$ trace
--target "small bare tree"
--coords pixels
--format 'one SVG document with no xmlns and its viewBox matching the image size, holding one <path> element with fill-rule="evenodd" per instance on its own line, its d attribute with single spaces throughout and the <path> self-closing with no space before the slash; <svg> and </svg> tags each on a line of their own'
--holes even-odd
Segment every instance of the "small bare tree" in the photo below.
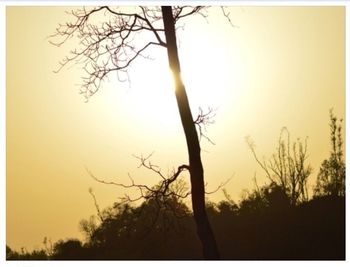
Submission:
<svg viewBox="0 0 350 267">
<path fill-rule="evenodd" d="M 204 16 L 202 6 L 178 6 L 146 7 L 142 6 L 122 8 L 118 7 L 101 6 L 97 7 L 82 8 L 71 12 L 76 22 L 69 22 L 59 26 L 52 37 L 56 38 L 52 43 L 57 46 L 61 46 L 72 38 L 79 39 L 78 47 L 71 52 L 60 64 L 59 70 L 69 63 L 82 63 L 86 74 L 83 80 L 81 92 L 87 99 L 96 93 L 100 88 L 103 81 L 112 73 L 116 73 L 118 79 L 122 81 L 128 78 L 128 69 L 134 61 L 141 57 L 148 58 L 149 47 L 161 47 L 167 50 L 169 64 L 175 80 L 175 93 L 182 124 L 186 139 L 189 159 L 189 163 L 179 166 L 170 178 L 164 176 L 160 186 L 156 189 L 136 184 L 132 181 L 131 185 L 127 186 L 118 184 L 125 187 L 135 187 L 139 189 L 142 197 L 168 192 L 169 185 L 174 182 L 182 171 L 189 171 L 190 175 L 192 205 L 194 217 L 197 227 L 197 233 L 202 245 L 204 259 L 219 259 L 219 254 L 215 238 L 207 217 L 205 206 L 205 189 L 203 168 L 201 158 L 201 149 L 196 126 L 207 121 L 202 113 L 195 121 L 192 117 L 188 97 L 181 76 L 181 70 L 176 37 L 176 26 L 179 21 L 189 16 L 200 14 Z M 228 17 L 228 13 L 222 8 L 224 16 Z M 152 166 L 144 165 L 157 172 Z"/>
<path fill-rule="evenodd" d="M 302 143 L 299 139 L 291 145 L 289 131 L 284 127 L 281 131 L 278 144 L 276 151 L 268 161 L 259 159 L 256 153 L 253 141 L 247 137 L 246 140 L 250 149 L 253 153 L 254 157 L 258 164 L 265 173 L 270 182 L 274 185 L 280 186 L 284 193 L 289 199 L 292 206 L 308 200 L 307 180 L 312 170 L 310 166 L 306 163 L 307 157 L 307 139 Z"/>
</svg>

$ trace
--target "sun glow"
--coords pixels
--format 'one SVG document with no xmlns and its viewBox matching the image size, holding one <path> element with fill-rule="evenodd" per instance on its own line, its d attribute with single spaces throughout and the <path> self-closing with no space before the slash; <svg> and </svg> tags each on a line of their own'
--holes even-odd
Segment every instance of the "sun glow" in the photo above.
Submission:
<svg viewBox="0 0 350 267">
<path fill-rule="evenodd" d="M 175 96 L 175 87 L 171 71 L 168 66 L 166 61 L 161 56 L 153 60 L 146 60 L 134 65 L 130 70 L 130 82 L 126 97 L 130 103 L 135 114 L 142 114 L 143 118 L 150 118 L 153 122 L 163 126 L 168 126 L 173 123 L 176 118 L 177 120 L 178 114 Z"/>
<path fill-rule="evenodd" d="M 127 94 L 133 107 L 135 113 L 140 112 L 147 117 L 150 117 L 162 124 L 168 121 L 172 122 L 179 117 L 175 94 L 175 86 L 172 73 L 168 65 L 168 61 L 165 54 L 157 53 L 154 60 L 145 60 L 140 63 L 136 64 L 130 68 L 130 82 Z M 181 73 L 194 117 L 200 106 L 203 110 L 209 107 L 216 109 L 227 100 L 228 97 L 232 97 L 232 92 L 231 88 L 227 88 L 235 72 L 228 74 L 227 62 L 221 57 L 214 62 L 220 66 L 222 70 L 214 72 L 204 64 L 201 58 L 201 54 L 192 53 L 197 50 L 195 46 L 190 46 L 180 55 L 180 59 L 183 71 Z M 235 89 L 235 97 L 238 93 Z M 232 71 L 232 67 L 228 70 Z"/>
</svg>

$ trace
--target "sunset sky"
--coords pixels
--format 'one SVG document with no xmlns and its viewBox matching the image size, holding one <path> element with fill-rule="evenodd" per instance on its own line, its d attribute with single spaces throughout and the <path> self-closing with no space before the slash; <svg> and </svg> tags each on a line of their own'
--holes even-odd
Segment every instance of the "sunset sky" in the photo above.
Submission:
<svg viewBox="0 0 350 267">
<path fill-rule="evenodd" d="M 87 173 L 86 168 L 103 180 L 129 183 L 128 173 L 138 182 L 153 185 L 160 179 L 148 171 L 138 168 L 139 162 L 133 155 L 147 155 L 153 152 L 152 163 L 159 165 L 165 173 L 187 162 L 187 149 L 178 113 L 165 50 L 161 48 L 152 50 L 153 60 L 140 59 L 129 69 L 130 83 L 118 83 L 112 76 L 88 102 L 79 93 L 81 78 L 84 74 L 80 65 L 71 65 L 55 74 L 59 62 L 73 46 L 58 48 L 50 44 L 48 38 L 59 24 L 72 19 L 64 12 L 75 8 L 69 7 L 6 7 L 6 147 L 6 193 L 6 242 L 11 248 L 18 249 L 25 247 L 29 250 L 42 247 L 44 236 L 56 241 L 60 238 L 81 237 L 78 226 L 80 220 L 96 213 L 93 200 L 88 191 L 92 187 L 101 208 L 107 207 L 124 195 L 132 191 L 97 183 Z M 214 190 L 219 184 L 231 178 L 225 188 L 235 201 L 240 200 L 243 189 L 252 189 L 255 172 L 259 186 L 267 183 L 244 139 L 249 135 L 255 142 L 258 155 L 269 157 L 276 147 L 281 128 L 285 126 L 290 130 L 292 140 L 308 138 L 309 163 L 314 168 L 310 180 L 310 193 L 322 161 L 328 157 L 330 149 L 329 134 L 329 111 L 332 107 L 335 115 L 345 119 L 345 7 L 232 7 L 228 9 L 233 27 L 218 8 L 209 8 L 207 20 L 200 16 L 187 19 L 184 27 L 178 30 L 178 37 L 183 77 L 195 118 L 200 106 L 205 112 L 209 106 L 216 110 L 215 123 L 207 127 L 207 134 L 215 144 L 202 140 L 202 155 L 208 191 Z M 207 197 L 214 202 L 225 198 L 221 190 Z"/>
</svg>

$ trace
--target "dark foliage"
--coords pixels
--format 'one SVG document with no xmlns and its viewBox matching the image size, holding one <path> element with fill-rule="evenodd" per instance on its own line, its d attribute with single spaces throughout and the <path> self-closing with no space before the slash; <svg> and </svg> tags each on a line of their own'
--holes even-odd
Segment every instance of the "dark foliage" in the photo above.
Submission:
<svg viewBox="0 0 350 267">
<path fill-rule="evenodd" d="M 297 259 L 301 260 L 310 259 L 317 260 L 326 259 L 345 259 L 345 197 L 324 197 L 311 200 L 295 207 L 290 205 L 287 197 L 283 194 L 283 190 L 275 187 L 265 187 L 262 195 L 255 191 L 241 202 L 239 211 L 226 214 L 220 208 L 209 213 L 218 241 L 220 251 L 223 259 L 248 259 L 252 260 L 265 259 Z"/>
<path fill-rule="evenodd" d="M 315 195 L 320 196 L 325 196 L 329 195 L 334 196 L 345 196 L 345 183 L 346 169 L 345 164 L 343 147 L 342 130 L 342 119 L 338 120 L 331 109 L 330 114 L 330 125 L 331 152 L 329 158 L 323 161 L 321 165 L 319 173 L 317 177 L 317 183 L 314 191 Z"/>
<path fill-rule="evenodd" d="M 28 252 L 23 248 L 22 247 L 21 252 L 14 251 L 8 246 L 6 246 L 6 259 L 9 260 L 44 260 L 48 259 L 48 256 L 45 250 L 33 250 L 32 252 Z"/>
<path fill-rule="evenodd" d="M 65 241 L 61 240 L 55 243 L 52 256 L 51 259 L 61 260 L 65 259 L 66 260 L 74 260 L 83 259 L 87 257 L 88 257 L 88 253 L 87 249 L 83 247 L 82 242 L 76 239 L 70 239 Z"/>
<path fill-rule="evenodd" d="M 156 202 L 153 198 L 143 203 L 138 207 L 132 207 L 127 204 L 123 204 L 115 203 L 114 207 L 105 212 L 101 223 L 87 240 L 86 246 L 90 252 L 88 259 L 146 259 L 189 258 L 200 258 L 201 254 L 200 247 L 196 236 L 194 224 L 187 206 L 180 202 L 175 198 L 170 198 L 166 201 Z"/>
<path fill-rule="evenodd" d="M 291 206 L 287 196 L 285 196 L 282 189 L 274 185 L 270 185 L 249 193 L 237 204 L 228 199 L 217 204 L 209 203 L 207 207 L 208 215 L 216 236 L 222 259 L 242 260 L 275 259 L 314 259 L 340 260 L 345 259 L 345 198 L 337 196 L 318 197 L 297 206 Z M 195 226 L 188 207 L 174 198 L 169 200 L 169 207 L 159 206 L 153 199 L 143 203 L 137 207 L 117 203 L 111 208 L 103 212 L 103 221 L 99 224 L 89 221 L 93 227 L 85 228 L 86 240 L 84 244 L 77 239 L 61 240 L 55 243 L 51 255 L 43 250 L 17 253 L 6 247 L 7 260 L 33 260 L 52 259 L 56 260 L 97 259 L 202 259 L 201 246 L 195 231 Z M 94 230 L 86 233 L 86 229 Z"/>
</svg>

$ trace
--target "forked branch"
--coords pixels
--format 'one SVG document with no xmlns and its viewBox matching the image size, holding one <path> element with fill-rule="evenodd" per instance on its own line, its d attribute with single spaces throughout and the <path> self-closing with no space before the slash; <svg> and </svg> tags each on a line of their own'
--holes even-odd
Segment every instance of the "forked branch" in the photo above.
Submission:
<svg viewBox="0 0 350 267">
<path fill-rule="evenodd" d="M 214 145 L 216 144 L 206 135 L 207 130 L 207 126 L 215 123 L 214 118 L 217 115 L 213 112 L 215 111 L 211 108 L 208 108 L 208 110 L 205 114 L 202 109 L 203 108 L 199 108 L 199 113 L 196 119 L 194 120 L 194 124 L 198 127 L 199 135 L 199 140 L 201 141 L 202 138 L 204 138 L 209 142 Z"/>
<path fill-rule="evenodd" d="M 152 163 L 150 159 L 153 154 L 151 154 L 146 157 L 142 156 L 133 156 L 140 161 L 139 168 L 145 168 L 161 178 L 160 182 L 154 186 L 149 186 L 145 184 L 137 184 L 129 173 L 128 176 L 130 183 L 126 184 L 112 181 L 107 181 L 96 176 L 86 167 L 86 170 L 91 178 L 100 183 L 108 185 L 112 185 L 127 189 L 138 189 L 138 196 L 133 198 L 126 194 L 122 197 L 120 197 L 121 203 L 126 203 L 135 202 L 143 199 L 146 200 L 155 200 L 160 206 L 166 202 L 168 198 L 184 199 L 188 197 L 191 193 L 183 180 L 179 176 L 185 171 L 189 171 L 190 166 L 184 164 L 177 167 L 177 169 L 173 169 L 170 175 L 165 175 L 159 166 Z M 221 183 L 213 190 L 204 192 L 207 194 L 213 194 L 226 185 L 230 179 L 229 179 Z M 93 196 L 95 205 L 99 214 L 99 209 L 97 205 L 95 197 L 90 188 L 89 193 Z M 100 214 L 97 215 L 101 218 Z"/>
<path fill-rule="evenodd" d="M 56 28 L 56 32 L 50 36 L 50 43 L 58 47 L 63 45 L 72 39 L 76 39 L 78 42 L 77 48 L 71 50 L 69 55 L 64 58 L 59 64 L 58 69 L 54 72 L 58 72 L 70 63 L 81 63 L 85 74 L 81 88 L 81 93 L 87 99 L 96 93 L 110 73 L 115 73 L 119 81 L 123 82 L 129 79 L 128 69 L 137 58 L 149 58 L 148 50 L 152 46 L 166 47 L 166 43 L 164 40 L 164 29 L 160 7 L 147 7 L 143 6 L 127 7 L 117 7 L 102 6 L 98 7 L 85 7 L 67 13 L 73 17 L 73 22 L 68 22 L 60 25 Z M 176 21 L 193 14 L 201 14 L 203 7 L 197 6 L 193 7 L 187 6 L 177 6 L 173 8 Z"/>
</svg>

